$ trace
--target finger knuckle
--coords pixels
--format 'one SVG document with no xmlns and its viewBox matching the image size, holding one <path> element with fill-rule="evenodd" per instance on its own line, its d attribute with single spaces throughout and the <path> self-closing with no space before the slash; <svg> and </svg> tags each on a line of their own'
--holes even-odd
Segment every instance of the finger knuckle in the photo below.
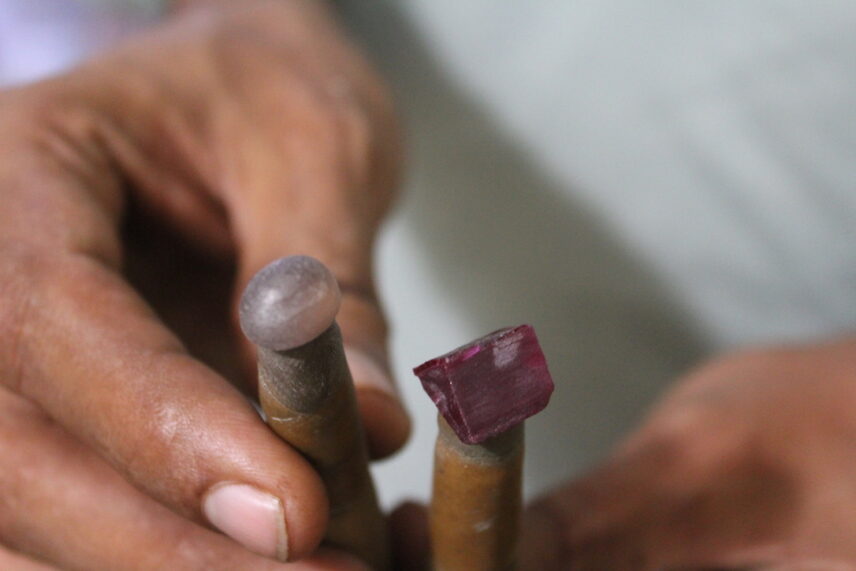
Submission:
<svg viewBox="0 0 856 571">
<path fill-rule="evenodd" d="M 92 264 L 85 262 L 85 257 L 55 253 L 44 247 L 22 243 L 21 241 L 0 239 L 0 338 L 3 342 L 0 346 L 0 384 L 16 392 L 22 392 L 27 380 L 38 375 L 39 356 L 34 353 L 49 321 L 61 313 L 64 301 L 83 284 L 91 284 Z"/>
<path fill-rule="evenodd" d="M 319 139 L 343 148 L 353 158 L 366 156 L 373 145 L 374 137 L 373 123 L 366 108 L 347 86 L 347 80 L 342 79 L 340 88 L 335 88 L 335 94 L 331 94 L 327 89 L 309 88 L 304 100 L 305 106 L 302 115 L 310 129 Z"/>
<path fill-rule="evenodd" d="M 723 414 L 718 410 L 701 405 L 689 405 L 673 411 L 665 418 L 649 440 L 649 450 L 655 451 L 665 472 L 669 472 L 680 480 L 693 480 L 705 474 L 716 474 L 740 464 L 757 451 L 753 447 L 752 432 L 739 420 Z"/>
<path fill-rule="evenodd" d="M 145 398 L 136 408 L 133 431 L 127 432 L 126 440 L 120 444 L 108 443 L 114 464 L 134 481 L 141 482 L 154 495 L 167 502 L 180 512 L 190 515 L 197 514 L 199 498 L 212 483 L 212 456 L 217 452 L 208 448 L 212 438 L 197 421 L 200 405 L 193 395 L 181 395 L 167 387 L 156 390 L 147 385 Z M 165 376 L 176 370 L 167 362 L 171 358 L 163 353 L 152 357 L 152 362 L 160 362 L 151 373 L 158 375 L 158 367 L 163 367 Z M 182 359 L 186 358 L 176 352 L 175 358 Z"/>
<path fill-rule="evenodd" d="M 44 260 L 40 253 L 29 248 L 4 242 L 0 246 L 0 338 L 3 342 L 0 346 L 0 383 L 16 392 L 18 391 L 26 372 L 26 363 L 30 361 L 28 356 L 29 338 L 32 333 L 33 315 L 37 305 L 37 293 L 44 274 Z"/>
<path fill-rule="evenodd" d="M 201 475 L 193 448 L 193 436 L 196 432 L 195 428 L 190 422 L 188 413 L 181 404 L 168 401 L 155 395 L 150 395 L 151 404 L 141 411 L 140 422 L 135 432 L 134 440 L 128 448 L 126 457 L 120 459 L 126 469 L 138 479 L 150 482 L 152 486 L 164 488 L 156 491 L 165 497 L 178 498 L 178 503 L 183 505 L 183 499 L 195 496 L 199 491 Z M 174 467 L 181 467 L 173 471 Z"/>
</svg>

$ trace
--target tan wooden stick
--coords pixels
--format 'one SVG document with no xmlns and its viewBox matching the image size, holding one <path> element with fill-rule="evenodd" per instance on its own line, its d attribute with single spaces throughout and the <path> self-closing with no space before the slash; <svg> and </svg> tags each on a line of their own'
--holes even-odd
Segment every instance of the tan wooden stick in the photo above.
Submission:
<svg viewBox="0 0 856 571">
<path fill-rule="evenodd" d="M 518 533 L 520 528 L 524 420 L 547 406 L 554 387 L 544 356 L 532 327 L 527 324 L 496 331 L 416 367 L 414 371 L 439 411 L 439 432 L 436 444 L 433 493 L 430 514 L 433 565 L 437 571 L 507 571 L 516 567 Z"/>
<path fill-rule="evenodd" d="M 523 424 L 519 425 L 480 444 L 463 444 L 441 415 L 438 420 L 439 432 L 436 444 L 433 489 L 430 513 L 433 565 L 437 571 L 507 571 L 515 568 L 522 499 L 521 494 L 523 448 Z"/>
<path fill-rule="evenodd" d="M 326 487 L 330 504 L 330 520 L 325 542 L 353 553 L 378 571 L 390 568 L 389 541 L 386 521 L 380 510 L 368 466 L 367 446 L 358 411 L 353 383 L 344 353 L 340 330 L 333 317 L 338 309 L 338 288 L 329 272 L 317 261 L 304 257 L 281 259 L 261 271 L 248 286 L 241 307 L 242 329 L 258 347 L 259 391 L 261 404 L 271 428 L 282 438 L 302 453 L 316 468 Z M 316 338 L 302 339 L 319 328 L 318 313 L 311 304 L 320 304 L 321 312 L 329 316 L 328 325 Z M 280 307 L 286 318 L 282 324 L 267 313 Z M 276 331 L 278 327 L 292 328 L 281 333 Z M 335 304 L 328 298 L 336 295 Z"/>
</svg>

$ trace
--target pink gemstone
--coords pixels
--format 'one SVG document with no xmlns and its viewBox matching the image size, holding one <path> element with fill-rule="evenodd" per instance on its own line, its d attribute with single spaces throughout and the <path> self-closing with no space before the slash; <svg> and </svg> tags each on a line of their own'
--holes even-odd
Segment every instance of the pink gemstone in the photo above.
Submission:
<svg viewBox="0 0 856 571">
<path fill-rule="evenodd" d="M 497 331 L 423 364 L 413 370 L 443 416 L 462 441 L 469 444 L 477 444 L 514 426 L 546 407 L 554 387 L 544 356 L 532 327 L 527 324 Z"/>
</svg>

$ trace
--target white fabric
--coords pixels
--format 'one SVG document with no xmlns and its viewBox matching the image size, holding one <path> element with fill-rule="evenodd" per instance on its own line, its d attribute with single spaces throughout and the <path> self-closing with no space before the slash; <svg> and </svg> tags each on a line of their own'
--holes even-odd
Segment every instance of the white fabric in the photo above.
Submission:
<svg viewBox="0 0 856 571">
<path fill-rule="evenodd" d="M 394 330 L 395 369 L 417 425 L 407 452 L 376 469 L 384 502 L 428 495 L 435 413 L 409 370 L 420 362 L 500 326 L 531 321 L 539 332 L 558 385 L 551 408 L 528 424 L 527 492 L 532 493 L 592 465 L 677 374 L 709 354 L 748 343 L 806 340 L 850 330 L 856 320 L 856 112 L 856 3 L 738 0 L 715 2 L 516 0 L 391 0 L 374 2 L 342 1 L 345 17 L 394 84 L 411 135 L 408 191 L 380 246 L 380 275 Z M 36 65 L 8 47 L 61 52 L 81 37 L 71 34 L 60 47 L 53 32 L 8 38 L 9 23 L 0 17 L 0 65 L 18 72 Z M 13 5 L 32 5 L 32 0 L 0 0 L 0 13 Z"/>
</svg>

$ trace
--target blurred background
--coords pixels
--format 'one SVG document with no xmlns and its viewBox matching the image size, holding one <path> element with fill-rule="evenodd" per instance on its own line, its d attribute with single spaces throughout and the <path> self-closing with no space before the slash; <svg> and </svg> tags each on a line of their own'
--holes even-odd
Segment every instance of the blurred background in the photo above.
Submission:
<svg viewBox="0 0 856 571">
<path fill-rule="evenodd" d="M 393 365 L 416 428 L 405 452 L 375 468 L 384 504 L 428 496 L 436 411 L 410 371 L 418 364 L 499 327 L 526 322 L 535 325 L 558 388 L 549 408 L 527 424 L 526 494 L 533 495 L 593 465 L 638 421 L 657 396 L 682 372 L 720 352 L 750 344 L 816 339 L 851 329 L 856 317 L 856 8 L 852 2 L 759 1 L 685 2 L 651 1 L 483 0 L 346 0 L 336 3 L 346 24 L 393 86 L 408 131 L 408 174 L 403 196 L 379 243 L 379 283 L 393 327 Z M 0 82 L 14 84 L 50 74 L 158 19 L 156 3 L 83 0 L 0 0 Z"/>
</svg>

